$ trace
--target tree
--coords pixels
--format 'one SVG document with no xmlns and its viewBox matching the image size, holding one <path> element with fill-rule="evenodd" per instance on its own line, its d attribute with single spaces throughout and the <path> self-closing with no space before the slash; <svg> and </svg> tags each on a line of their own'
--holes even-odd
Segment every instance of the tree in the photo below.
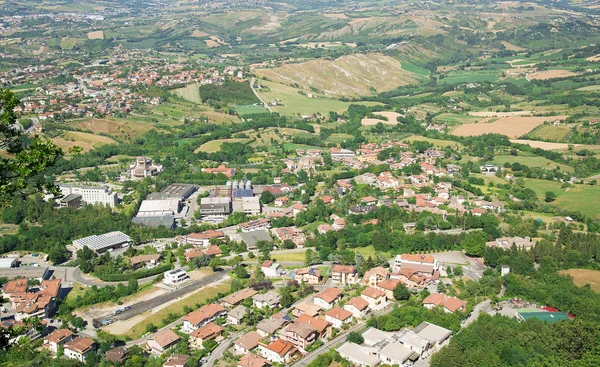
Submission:
<svg viewBox="0 0 600 367">
<path fill-rule="evenodd" d="M 211 260 L 209 256 L 205 254 L 203 254 L 193 259 L 194 266 L 197 268 L 201 268 L 204 267 L 209 266 Z"/>
<path fill-rule="evenodd" d="M 350 332 L 347 337 L 347 341 L 353 343 L 361 345 L 364 341 L 364 339 L 360 333 L 356 332 Z"/>
<path fill-rule="evenodd" d="M 319 254 L 311 249 L 310 248 L 305 251 L 305 265 L 308 266 L 314 265 L 319 263 L 320 261 Z"/>
<path fill-rule="evenodd" d="M 474 256 L 478 257 L 483 255 L 485 247 L 486 238 L 484 233 L 480 231 L 476 231 L 478 232 L 473 232 L 467 233 L 461 242 L 461 247 L 465 250 L 466 254 L 470 256 Z"/>
<path fill-rule="evenodd" d="M 548 202 L 553 202 L 555 201 L 557 197 L 555 193 L 551 191 L 547 191 L 545 194 L 545 201 Z"/>
<path fill-rule="evenodd" d="M 256 245 L 261 256 L 260 256 L 259 260 L 262 261 L 268 260 L 270 255 L 270 252 L 273 246 L 271 242 L 260 240 L 262 241 L 257 241 Z"/>
<path fill-rule="evenodd" d="M 393 293 L 393 295 L 396 300 L 407 300 L 410 298 L 411 294 L 410 292 L 407 288 L 403 283 L 398 283 L 398 285 L 394 288 Z"/>
<path fill-rule="evenodd" d="M 463 275 L 463 267 L 461 265 L 457 265 L 454 269 L 454 275 L 459 276 L 459 277 Z"/>
<path fill-rule="evenodd" d="M 260 200 L 259 200 L 261 204 L 265 205 L 273 202 L 275 199 L 274 195 L 269 191 L 263 191 L 260 197 Z"/>
<path fill-rule="evenodd" d="M 235 274 L 237 278 L 242 279 L 246 279 L 250 277 L 250 275 L 244 266 L 237 266 L 234 271 L 234 275 Z"/>
<path fill-rule="evenodd" d="M 221 265 L 224 262 L 217 258 L 212 258 L 211 260 L 210 258 L 209 266 L 215 271 L 219 270 Z"/>
<path fill-rule="evenodd" d="M 46 169 L 52 166 L 63 156 L 64 152 L 49 140 L 43 141 L 40 137 L 24 134 L 20 129 L 15 128 L 17 120 L 14 108 L 18 105 L 19 100 L 16 94 L 7 89 L 0 89 L 0 146 L 5 148 L 10 157 L 0 157 L 0 200 L 5 202 L 11 199 L 14 194 L 19 194 L 25 196 L 38 191 L 46 190 L 56 195 L 60 191 L 44 173 Z"/>
<path fill-rule="evenodd" d="M 285 287 L 280 290 L 280 293 L 281 297 L 280 302 L 281 306 L 285 308 L 290 307 L 294 302 L 294 298 L 289 288 L 290 287 Z"/>
</svg>

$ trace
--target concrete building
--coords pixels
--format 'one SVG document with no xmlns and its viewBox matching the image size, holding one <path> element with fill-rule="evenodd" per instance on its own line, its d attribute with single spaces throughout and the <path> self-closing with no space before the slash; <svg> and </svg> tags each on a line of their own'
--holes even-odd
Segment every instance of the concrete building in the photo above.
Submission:
<svg viewBox="0 0 600 367">
<path fill-rule="evenodd" d="M 263 294 L 255 294 L 252 298 L 253 302 L 253 306 L 262 309 L 266 307 L 272 309 L 280 306 L 281 297 L 279 293 L 275 291 L 269 291 Z"/>
<path fill-rule="evenodd" d="M 163 283 L 170 286 L 177 286 L 182 283 L 188 280 L 190 278 L 189 277 L 186 271 L 182 269 L 173 269 L 175 270 L 171 270 L 164 273 Z"/>
<path fill-rule="evenodd" d="M 334 284 L 340 284 L 344 285 L 349 284 L 357 284 L 359 280 L 358 275 L 354 266 L 337 264 L 333 264 L 331 274 L 331 279 Z"/>
<path fill-rule="evenodd" d="M 281 339 L 277 339 L 271 343 L 267 345 L 259 344 L 259 351 L 268 361 L 283 364 L 290 362 L 292 358 L 298 351 L 297 347 L 291 343 Z"/>
<path fill-rule="evenodd" d="M 328 310 L 334 307 L 335 303 L 342 298 L 342 294 L 343 294 L 341 290 L 337 288 L 327 288 L 322 291 L 316 294 L 313 299 L 313 303 L 319 306 L 324 309 Z"/>
<path fill-rule="evenodd" d="M 59 187 L 62 195 L 65 196 L 65 199 L 71 195 L 80 195 L 81 197 L 82 204 L 101 205 L 108 205 L 112 208 L 118 204 L 118 198 L 117 193 L 112 191 L 110 188 L 101 186 L 86 186 L 78 185 L 60 184 Z"/>
<path fill-rule="evenodd" d="M 129 166 L 130 176 L 132 180 L 141 179 L 148 177 L 152 177 L 156 176 L 160 171 L 161 173 L 163 166 L 154 164 L 151 158 L 140 156 Z"/>
<path fill-rule="evenodd" d="M 6 269 L 13 268 L 17 267 L 17 258 L 14 258 L 8 257 L 6 258 L 0 258 L 0 268 L 2 269 Z"/>
<path fill-rule="evenodd" d="M 340 356 L 353 364 L 357 366 L 364 367 L 371 367 L 375 366 L 379 363 L 379 359 L 376 353 L 372 353 L 371 348 L 362 346 L 351 342 L 346 342 L 341 346 L 336 349 Z"/>
<path fill-rule="evenodd" d="M 226 314 L 226 310 L 220 305 L 216 304 L 209 304 L 203 306 L 197 310 L 189 313 L 183 318 L 183 325 L 181 330 L 186 333 L 190 333 L 196 330 L 210 322 L 214 321 L 218 317 Z"/>
<path fill-rule="evenodd" d="M 276 278 L 281 277 L 284 271 L 280 264 L 275 262 L 271 260 L 265 260 L 261 266 L 261 270 L 265 276 L 265 277 L 270 278 Z"/>
<path fill-rule="evenodd" d="M 214 223 L 220 223 L 224 221 L 232 212 L 232 202 L 230 197 L 207 197 L 205 198 L 201 198 L 200 207 L 200 219 L 205 222 Z"/>
<path fill-rule="evenodd" d="M 181 339 L 176 333 L 169 329 L 166 329 L 150 335 L 147 344 L 149 349 L 152 354 L 156 355 L 160 355 L 169 349 L 175 346 Z"/>
<path fill-rule="evenodd" d="M 251 331 L 233 342 L 234 346 L 234 350 L 236 354 L 246 354 L 258 347 L 259 341 L 263 338 L 259 333 L 255 331 Z"/>
<path fill-rule="evenodd" d="M 178 214 L 181 209 L 181 203 L 179 199 L 162 199 L 160 200 L 143 200 L 140 205 L 136 217 L 156 217 L 169 216 L 173 215 Z"/>
<path fill-rule="evenodd" d="M 242 324 L 244 318 L 250 313 L 250 309 L 242 305 L 238 305 L 227 313 L 227 320 L 226 318 L 227 323 L 234 325 L 241 325 L 241 322 Z"/>
<path fill-rule="evenodd" d="M 69 359 L 73 359 L 77 360 L 81 362 L 85 362 L 85 358 L 89 353 L 93 353 L 95 350 L 95 342 L 90 338 L 81 338 L 77 337 L 64 344 L 64 356 Z"/>
<path fill-rule="evenodd" d="M 53 332 L 46 337 L 45 337 L 43 342 L 45 348 L 51 353 L 55 355 L 58 351 L 59 346 L 63 345 L 68 342 L 70 342 L 73 338 L 73 332 L 68 329 L 58 329 Z"/>
<path fill-rule="evenodd" d="M 325 313 L 325 320 L 331 323 L 334 328 L 340 329 L 345 324 L 351 322 L 353 318 L 353 314 L 349 311 L 338 307 L 334 307 Z"/>
<path fill-rule="evenodd" d="M 274 243 L 272 238 L 267 230 L 256 230 L 249 232 L 243 232 L 239 234 L 239 238 L 246 244 L 247 249 L 251 251 L 257 249 L 257 241 L 265 241 L 270 243 Z"/>
<path fill-rule="evenodd" d="M 348 311 L 352 313 L 353 317 L 358 319 L 366 317 L 369 311 L 369 304 L 366 300 L 361 297 L 354 297 L 344 304 L 343 309 Z"/>
<path fill-rule="evenodd" d="M 77 209 L 81 207 L 83 205 L 82 196 L 78 194 L 69 194 L 59 200 L 59 207 L 62 208 L 66 208 Z"/>
</svg>

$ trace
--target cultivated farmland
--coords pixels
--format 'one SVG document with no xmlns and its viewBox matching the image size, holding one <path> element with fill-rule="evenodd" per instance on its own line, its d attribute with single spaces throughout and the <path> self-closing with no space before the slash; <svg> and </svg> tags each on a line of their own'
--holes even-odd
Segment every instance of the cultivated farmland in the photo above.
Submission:
<svg viewBox="0 0 600 367">
<path fill-rule="evenodd" d="M 539 117 L 530 117 L 514 116 L 512 117 L 502 117 L 490 123 L 476 123 L 460 125 L 452 131 L 452 134 L 459 136 L 477 136 L 490 133 L 493 133 L 506 135 L 511 138 L 517 138 L 529 132 L 537 126 L 551 119 L 563 119 L 567 116 Z"/>
<path fill-rule="evenodd" d="M 398 117 L 403 117 L 405 116 L 396 112 L 386 111 L 373 112 L 373 114 L 385 117 L 387 120 L 376 118 L 363 118 L 360 123 L 364 126 L 370 126 L 378 124 L 376 123 L 381 123 L 390 125 L 394 125 L 398 124 Z"/>
</svg>

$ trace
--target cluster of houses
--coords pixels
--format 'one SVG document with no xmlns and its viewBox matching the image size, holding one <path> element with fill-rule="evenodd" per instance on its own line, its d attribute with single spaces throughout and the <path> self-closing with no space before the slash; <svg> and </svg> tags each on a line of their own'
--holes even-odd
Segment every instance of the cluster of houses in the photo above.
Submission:
<svg viewBox="0 0 600 367">
<path fill-rule="evenodd" d="M 132 90 L 140 87 L 155 86 L 172 88 L 193 83 L 202 84 L 220 84 L 228 77 L 240 81 L 245 81 L 243 70 L 239 67 L 227 67 L 222 71 L 214 67 L 204 67 L 197 65 L 190 69 L 190 64 L 149 55 L 146 51 L 116 48 L 110 50 L 110 55 L 105 59 L 98 60 L 90 65 L 83 65 L 68 73 L 74 80 L 64 83 L 46 83 L 35 89 L 32 95 L 24 98 L 14 111 L 23 115 L 32 115 L 41 120 L 45 120 L 86 116 L 90 117 L 130 113 L 134 106 L 139 104 L 158 105 L 164 102 L 160 97 L 149 97 Z M 44 64 L 22 67 L 0 73 L 0 83 L 10 85 L 39 84 L 40 80 L 46 80 L 64 75 L 63 67 L 57 64 Z M 122 65 L 125 61 L 133 67 L 125 76 L 122 72 Z M 131 64 L 131 60 L 145 61 Z"/>
<path fill-rule="evenodd" d="M 23 278 L 12 280 L 7 282 L 2 289 L 1 296 L 9 301 L 11 310 L 14 311 L 14 319 L 17 321 L 22 321 L 30 317 L 37 317 L 41 319 L 49 318 L 55 313 L 57 306 L 57 302 L 61 294 L 61 279 L 53 279 L 43 280 L 37 285 L 30 285 L 28 279 Z"/>
<path fill-rule="evenodd" d="M 386 332 L 373 328 L 369 328 L 362 333 L 363 343 L 359 345 L 348 341 L 336 349 L 342 358 L 346 359 L 354 365 L 362 367 L 371 367 L 380 364 L 393 366 L 408 367 L 413 366 L 414 362 L 423 357 L 427 357 L 438 350 L 449 342 L 452 332 L 449 330 L 434 324 L 423 322 L 413 329 L 409 328 L 404 328 L 397 332 Z"/>
</svg>

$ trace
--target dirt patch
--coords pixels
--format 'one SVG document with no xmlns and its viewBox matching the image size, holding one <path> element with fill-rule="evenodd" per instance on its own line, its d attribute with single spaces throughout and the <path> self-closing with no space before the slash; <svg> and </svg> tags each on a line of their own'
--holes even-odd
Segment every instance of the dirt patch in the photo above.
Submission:
<svg viewBox="0 0 600 367">
<path fill-rule="evenodd" d="M 194 30 L 191 35 L 193 37 L 203 38 L 209 36 L 209 34 L 199 30 Z"/>
<path fill-rule="evenodd" d="M 558 271 L 562 275 L 567 275 L 571 277 L 574 284 L 580 287 L 589 284 L 592 290 L 597 293 L 600 293 L 600 271 L 595 270 L 581 269 L 569 269 Z"/>
<path fill-rule="evenodd" d="M 342 13 L 326 13 L 322 15 L 325 16 L 323 17 L 334 19 L 349 19 L 349 17 Z"/>
<path fill-rule="evenodd" d="M 103 31 L 92 31 L 87 33 L 87 37 L 89 40 L 93 40 L 104 39 L 104 35 Z"/>
<path fill-rule="evenodd" d="M 327 48 L 336 47 L 347 46 L 353 48 L 357 47 L 356 43 L 347 43 L 336 41 L 334 42 L 312 42 L 308 43 L 298 44 L 298 47 L 307 48 Z"/>
<path fill-rule="evenodd" d="M 394 125 L 398 124 L 397 117 L 403 117 L 405 116 L 396 112 L 386 111 L 379 111 L 372 114 L 383 116 L 387 118 L 387 120 L 383 120 L 375 118 L 363 118 L 360 123 L 364 126 L 370 126 L 375 125 L 379 123 L 390 125 Z"/>
<path fill-rule="evenodd" d="M 493 133 L 505 135 L 511 138 L 517 138 L 527 133 L 537 126 L 542 124 L 547 121 L 552 121 L 558 119 L 564 119 L 568 116 L 536 117 L 511 116 L 513 117 L 502 117 L 490 123 L 478 123 L 464 124 L 459 126 L 452 131 L 452 134 L 459 136 L 477 136 L 485 134 Z"/>
<path fill-rule="evenodd" d="M 530 146 L 534 148 L 540 148 L 546 150 L 564 150 L 569 148 L 569 144 L 563 143 L 559 143 L 545 142 L 532 140 L 516 139 L 512 139 L 511 142 L 518 144 L 525 144 Z M 586 146 L 581 144 L 574 144 L 574 147 Z"/>
<path fill-rule="evenodd" d="M 468 114 L 472 116 L 483 117 L 511 117 L 518 116 L 531 115 L 533 111 L 521 111 L 501 112 L 479 111 L 477 112 L 471 112 Z"/>
<path fill-rule="evenodd" d="M 558 78 L 566 78 L 578 75 L 579 74 L 566 70 L 546 70 L 548 71 L 543 71 L 530 74 L 527 77 L 528 80 L 544 80 Z"/>
<path fill-rule="evenodd" d="M 600 61 L 600 54 L 596 55 L 586 58 L 587 61 L 591 61 L 593 62 Z"/>
<path fill-rule="evenodd" d="M 527 49 L 520 47 L 519 47 L 510 43 L 506 41 L 502 41 L 502 43 L 507 50 L 514 51 L 524 51 Z"/>
<path fill-rule="evenodd" d="M 220 45 L 220 44 L 212 40 L 206 40 L 204 41 L 209 48 L 219 47 Z"/>
<path fill-rule="evenodd" d="M 86 152 L 94 148 L 107 144 L 116 144 L 116 141 L 108 137 L 92 134 L 80 132 L 70 131 L 65 133 L 62 137 L 52 139 L 55 143 L 57 145 L 62 148 L 66 151 L 72 147 L 79 146 Z"/>
<path fill-rule="evenodd" d="M 89 119 L 78 123 L 73 126 L 97 134 L 101 133 L 113 135 L 117 137 L 121 137 L 130 138 L 138 136 L 148 131 L 154 127 L 151 123 L 138 122 L 131 120 L 116 120 L 108 118 L 102 119 Z"/>
</svg>

